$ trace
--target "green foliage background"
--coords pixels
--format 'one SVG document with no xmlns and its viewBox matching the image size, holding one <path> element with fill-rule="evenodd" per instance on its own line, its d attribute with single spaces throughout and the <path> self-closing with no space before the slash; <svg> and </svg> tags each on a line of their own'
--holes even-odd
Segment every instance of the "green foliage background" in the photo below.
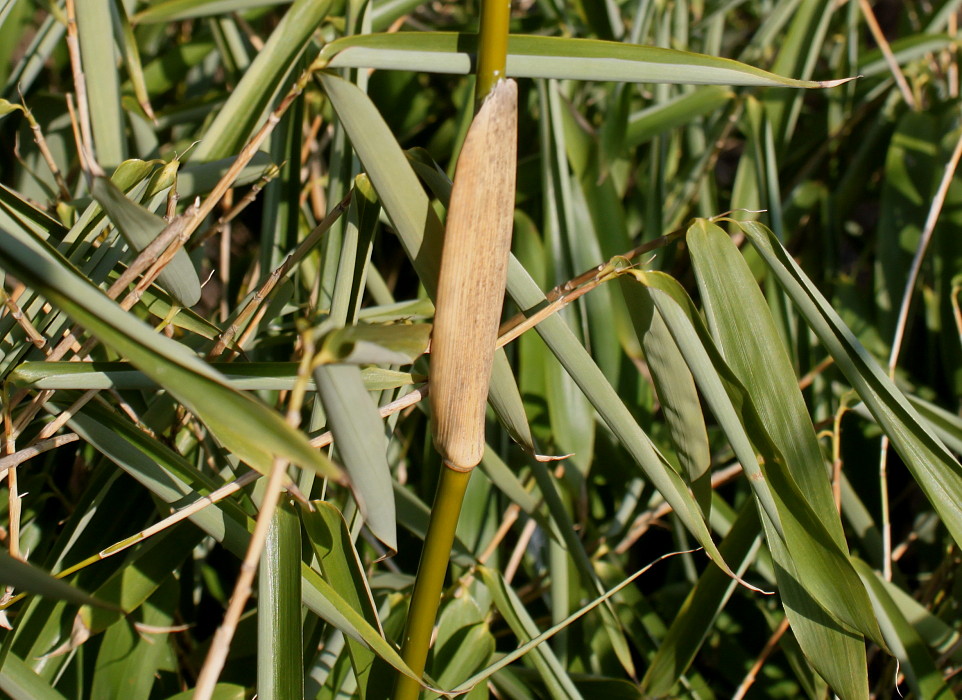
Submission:
<svg viewBox="0 0 962 700">
<path fill-rule="evenodd" d="M 472 477 L 459 525 L 426 681 L 431 689 L 474 698 L 955 697 L 960 651 L 959 548 L 962 531 L 962 368 L 962 187 L 954 172 L 960 142 L 957 1 L 875 3 L 827 0 L 531 0 L 514 3 L 508 71 L 520 88 L 518 192 L 504 328 L 535 316 L 495 359 L 484 461 Z M 0 0 L 0 371 L 4 444 L 1 512 L 7 556 L 0 559 L 5 629 L 0 635 L 0 692 L 14 698 L 190 698 L 222 622 L 260 511 L 271 517 L 257 582 L 234 633 L 214 694 L 216 698 L 388 697 L 397 673 L 409 672 L 397 652 L 440 467 L 423 396 L 430 386 L 428 339 L 450 179 L 471 115 L 478 2 L 378 0 L 76 0 L 76 10 L 57 0 Z M 179 229 L 187 232 L 154 285 L 120 277 L 149 242 Z M 261 511 L 267 472 L 290 468 L 278 512 Z M 87 90 L 81 96 L 69 49 L 73 37 Z"/>
</svg>

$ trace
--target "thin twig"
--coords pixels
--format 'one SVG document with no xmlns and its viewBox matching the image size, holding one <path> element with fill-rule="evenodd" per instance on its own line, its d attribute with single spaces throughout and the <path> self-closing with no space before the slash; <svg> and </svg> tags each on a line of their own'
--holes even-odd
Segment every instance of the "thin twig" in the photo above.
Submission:
<svg viewBox="0 0 962 700">
<path fill-rule="evenodd" d="M 244 326 L 257 308 L 268 298 L 278 282 L 286 276 L 317 244 L 321 238 L 348 208 L 353 193 L 349 193 L 328 214 L 281 264 L 270 274 L 261 287 L 247 303 L 230 326 L 219 337 L 214 347 L 208 355 L 208 360 L 218 357 L 233 340 L 240 327 Z M 254 325 L 249 323 L 248 328 Z"/>
<path fill-rule="evenodd" d="M 79 436 L 75 433 L 69 433 L 33 443 L 32 445 L 0 458 L 0 474 L 27 461 L 28 460 L 45 452 L 79 440 Z"/>
<path fill-rule="evenodd" d="M 12 317 L 23 330 L 32 344 L 46 354 L 50 352 L 47 340 L 34 326 L 29 319 L 23 313 L 16 301 L 0 286 L 0 299 L 2 299 L 3 304 Z"/>
<path fill-rule="evenodd" d="M 918 109 L 917 103 L 887 40 L 878 23 L 873 10 L 868 0 L 859 0 L 859 4 L 873 37 L 880 49 L 905 101 L 913 111 Z"/>
</svg>

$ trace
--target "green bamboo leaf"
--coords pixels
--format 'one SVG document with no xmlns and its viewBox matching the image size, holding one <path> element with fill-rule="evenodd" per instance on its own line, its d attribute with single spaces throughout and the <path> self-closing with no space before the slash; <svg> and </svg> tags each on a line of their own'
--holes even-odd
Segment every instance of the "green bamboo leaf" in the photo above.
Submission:
<svg viewBox="0 0 962 700">
<path fill-rule="evenodd" d="M 680 95 L 665 102 L 653 105 L 631 115 L 628 121 L 627 130 L 624 136 L 624 146 L 628 148 L 635 147 L 649 141 L 655 136 L 683 125 L 697 118 L 711 113 L 728 103 L 734 96 L 733 92 L 721 86 L 705 86 Z"/>
<path fill-rule="evenodd" d="M 784 603 L 803 651 L 819 672 L 842 697 L 866 697 L 864 649 L 852 633 L 832 622 L 824 611 L 884 646 L 866 593 L 847 556 L 847 550 L 838 513 L 835 507 L 820 449 L 796 379 L 766 303 L 744 259 L 725 232 L 713 224 L 701 220 L 689 228 L 687 236 L 709 325 L 732 369 L 745 385 L 766 429 L 783 457 L 799 492 L 794 498 L 785 490 L 786 508 L 778 510 L 784 527 L 786 516 L 805 516 L 799 535 L 826 531 L 831 541 L 829 548 L 809 547 L 802 563 L 816 578 L 803 575 L 790 544 L 770 535 L 768 540 L 781 574 L 778 579 Z M 839 672 L 844 665 L 855 671 Z"/>
<path fill-rule="evenodd" d="M 682 479 L 667 462 L 638 424 L 616 392 L 562 319 L 555 315 L 539 323 L 536 330 L 575 381 L 599 414 L 658 490 L 673 507 L 675 512 L 713 560 L 727 572 L 732 573 L 718 553 L 696 503 Z M 546 302 L 544 295 L 522 266 L 513 257 L 509 265 L 508 292 L 521 309 L 534 310 Z"/>
<path fill-rule="evenodd" d="M 554 537 L 550 545 L 555 548 L 554 553 L 561 561 L 551 569 L 554 579 L 551 585 L 565 591 L 569 560 L 573 562 L 585 587 L 603 596 L 604 588 L 578 535 L 572 518 L 546 465 L 534 459 L 529 459 L 532 472 L 549 512 L 551 526 L 549 531 Z M 598 609 L 606 631 L 619 662 L 630 675 L 635 676 L 634 666 L 623 628 L 611 604 L 607 603 Z M 563 602 L 558 608 L 564 607 Z"/>
<path fill-rule="evenodd" d="M 158 386 L 155 381 L 128 362 L 26 362 L 16 367 L 7 377 L 14 386 L 27 388 L 61 390 L 148 389 Z M 221 373 L 223 380 L 234 389 L 249 391 L 291 391 L 297 382 L 299 362 L 246 362 L 242 363 L 211 363 L 212 367 Z M 361 371 L 362 380 L 367 391 L 382 391 L 411 385 L 417 381 L 413 374 L 377 367 L 363 367 Z M 307 391 L 316 390 L 312 379 L 307 382 Z"/>
<path fill-rule="evenodd" d="M 153 111 L 151 107 L 138 46 L 127 12 L 122 0 L 113 0 L 112 15 L 115 21 L 114 26 L 115 41 L 120 48 L 124 58 L 124 63 L 132 85 L 136 99 L 148 117 L 153 119 Z"/>
<path fill-rule="evenodd" d="M 962 467 L 937 437 L 924 427 L 923 419 L 844 324 L 832 307 L 766 227 L 753 222 L 742 222 L 740 226 L 785 291 L 834 359 L 836 364 L 887 435 L 956 542 L 962 542 Z"/>
<path fill-rule="evenodd" d="M 0 668 L 0 690 L 13 700 L 67 700 L 64 696 L 52 687 L 21 659 L 11 651 L 7 651 L 3 657 L 3 662 Z"/>
<path fill-rule="evenodd" d="M 206 132 L 203 139 L 192 156 L 195 161 L 215 160 L 237 153 L 263 119 L 266 111 L 300 56 L 308 45 L 315 30 L 325 18 L 333 0 L 296 0 L 288 10 L 229 97 Z"/>
<path fill-rule="evenodd" d="M 775 73 L 797 75 L 806 79 L 814 72 L 820 50 L 826 36 L 835 7 L 833 0 L 814 0 L 798 3 L 787 32 L 776 40 L 774 46 L 778 53 L 772 68 Z M 803 100 L 803 95 L 777 91 L 766 95 L 765 106 L 766 117 L 771 124 L 775 149 L 780 153 L 793 134 Z M 829 83 L 837 85 L 848 81 L 843 80 Z"/>
<path fill-rule="evenodd" d="M 67 313 L 115 351 L 127 357 L 146 374 L 166 388 L 195 414 L 228 449 L 256 469 L 265 473 L 270 470 L 275 455 L 334 479 L 341 479 L 341 472 L 308 443 L 304 435 L 287 424 L 282 417 L 262 403 L 229 387 L 218 373 L 181 344 L 156 333 L 144 323 L 127 313 L 77 273 L 70 263 L 39 239 L 0 229 L 0 266 L 15 271 L 18 277 Z"/>
<path fill-rule="evenodd" d="M 354 485 L 354 495 L 366 523 L 372 534 L 386 546 L 391 557 L 397 550 L 396 522 L 391 470 L 387 460 L 388 442 L 383 421 L 371 396 L 363 385 L 359 368 L 348 364 L 322 364 L 314 369 L 314 376 L 333 436 L 338 457 L 344 465 Z"/>
<path fill-rule="evenodd" d="M 426 351 L 432 327 L 428 324 L 358 324 L 348 326 L 329 332 L 324 336 L 317 359 L 319 363 L 374 364 L 385 364 L 406 365 L 412 363 Z"/>
<path fill-rule="evenodd" d="M 121 102 L 120 85 L 115 56 L 115 47 L 112 40 L 103 40 L 107 27 L 116 28 L 117 18 L 112 7 L 113 0 L 90 0 L 76 4 L 76 18 L 81 57 L 86 80 L 86 86 L 96 157 L 99 163 L 107 169 L 114 168 L 127 158 L 126 129 Z"/>
<path fill-rule="evenodd" d="M 942 700 L 953 700 L 956 696 L 944 682 L 941 671 L 937 667 L 919 635 L 902 614 L 895 602 L 888 594 L 885 583 L 866 563 L 855 557 L 853 562 L 867 589 L 877 612 L 882 631 L 888 645 L 894 655 L 900 661 L 900 670 L 904 672 L 911 688 L 918 698 L 930 698 Z"/>
<path fill-rule="evenodd" d="M 176 504 L 191 503 L 213 490 L 214 485 L 208 477 L 198 472 L 181 457 L 127 422 L 113 418 L 109 412 L 89 403 L 81 413 L 75 415 L 67 424 L 88 442 L 115 462 L 147 488 L 167 503 Z M 373 626 L 345 600 L 338 591 L 302 562 L 301 567 L 303 603 L 311 610 L 350 637 L 366 644 L 395 669 L 406 675 L 414 677 L 392 645 L 385 640 L 381 631 Z M 254 524 L 233 501 L 220 501 L 215 507 L 201 509 L 190 516 L 191 521 L 237 556 L 244 557 Z M 470 566 L 473 561 L 470 556 L 464 557 L 465 547 L 457 543 L 455 559 Z"/>
<path fill-rule="evenodd" d="M 110 412 L 89 404 L 67 423 L 71 428 L 166 503 L 181 505 L 194 502 L 211 491 L 214 486 L 210 478 L 194 469 L 175 453 L 126 421 L 115 419 Z M 397 652 L 384 638 L 381 632 L 369 623 L 329 584 L 302 562 L 301 567 L 303 603 L 312 611 L 352 638 L 366 644 L 395 669 L 406 675 L 414 677 Z M 232 500 L 218 502 L 215 507 L 201 509 L 190 516 L 191 521 L 238 557 L 244 557 L 255 524 Z M 465 547 L 458 543 L 455 559 L 470 566 L 473 561 L 470 556 L 464 557 Z M 4 676 L 0 672 L 0 684 Z"/>
<path fill-rule="evenodd" d="M 206 17 L 257 8 L 285 4 L 290 4 L 292 0 L 161 0 L 149 4 L 146 8 L 133 17 L 133 21 L 138 24 L 176 21 L 200 17 Z"/>
<path fill-rule="evenodd" d="M 786 463 L 744 387 L 719 354 L 697 311 L 677 281 L 661 273 L 647 273 L 631 270 L 631 274 L 652 288 L 652 300 L 664 318 L 695 377 L 702 393 L 740 460 L 765 516 L 764 522 L 769 543 L 780 569 L 778 579 L 786 607 L 793 616 L 796 634 L 826 674 L 833 676 L 836 687 L 846 687 L 846 678 L 858 678 L 858 649 L 848 643 L 850 633 L 840 631 L 836 623 L 828 617 L 823 607 L 845 620 L 865 618 L 867 612 L 859 606 L 861 584 L 853 578 L 854 572 L 846 554 L 831 537 L 802 494 L 786 467 Z M 875 640 L 880 637 L 870 613 L 865 631 Z M 853 670 L 840 673 L 838 660 L 846 658 L 847 653 Z M 763 467 L 755 458 L 748 436 L 764 458 Z M 832 667 L 830 654 L 822 652 L 842 646 Z M 844 691 L 858 695 L 854 687 Z"/>
<path fill-rule="evenodd" d="M 74 648 L 140 608 L 187 558 L 200 541 L 201 534 L 195 530 L 180 528 L 166 531 L 149 541 L 126 558 L 126 564 L 112 574 L 93 594 L 99 599 L 110 602 L 116 609 L 107 610 L 84 606 L 76 615 L 71 636 L 66 648 Z"/>
<path fill-rule="evenodd" d="M 945 34 L 935 34 L 922 33 L 900 38 L 890 43 L 891 52 L 896 62 L 902 66 L 956 45 L 958 40 L 953 37 Z M 890 76 L 891 70 L 887 60 L 880 49 L 875 49 L 861 54 L 859 58 L 858 73 L 864 77 L 870 77 L 882 75 Z"/>
<path fill-rule="evenodd" d="M 959 643 L 962 638 L 962 633 L 931 612 L 904 590 L 894 583 L 887 581 L 882 581 L 888 595 L 899 610 L 900 615 L 908 621 L 930 649 L 940 655 L 950 659 L 955 663 L 962 661 L 962 647 Z"/>
<path fill-rule="evenodd" d="M 705 422 L 692 374 L 685 362 L 664 320 L 655 308 L 650 296 L 626 278 L 621 278 L 621 288 L 627 302 L 664 414 L 671 438 L 687 479 L 703 511 L 708 514 L 711 500 L 710 465 L 711 459 Z"/>
<path fill-rule="evenodd" d="M 9 97 L 18 91 L 22 94 L 29 91 L 35 79 L 41 72 L 53 53 L 63 45 L 63 37 L 66 31 L 66 22 L 55 13 L 49 13 L 37 29 L 36 34 L 25 48 L 20 58 L 10 71 L 3 88 L 3 94 Z"/>
<path fill-rule="evenodd" d="M 432 667 L 438 686 L 445 688 L 453 687 L 486 666 L 495 650 L 495 640 L 491 633 L 485 614 L 478 602 L 466 591 L 461 595 L 454 598 L 443 607 L 438 618 L 436 638 L 434 644 Z"/>
<path fill-rule="evenodd" d="M 0 550 L 0 584 L 20 589 L 47 597 L 66 601 L 80 605 L 92 605 L 101 608 L 113 608 L 112 604 L 108 601 L 101 601 L 60 580 L 53 577 L 41 569 L 25 562 L 14 558 Z"/>
<path fill-rule="evenodd" d="M 161 218 L 127 198 L 121 190 L 105 177 L 95 177 L 92 186 L 92 194 L 106 211 L 113 222 L 133 249 L 138 252 L 148 246 L 165 228 L 167 223 Z M 161 273 L 157 280 L 185 307 L 192 307 L 199 301 L 201 294 L 200 280 L 187 253 L 182 247 Z"/>
<path fill-rule="evenodd" d="M 63 224 L 44 212 L 38 209 L 12 189 L 0 184 L 0 225 L 7 229 L 12 228 L 31 233 L 41 238 L 51 238 L 54 242 L 62 240 L 67 234 L 68 230 Z"/>
<path fill-rule="evenodd" d="M 300 567 L 302 554 L 300 520 L 289 501 L 279 503 L 271 522 L 258 569 L 257 645 L 257 697 L 266 700 L 281 700 L 304 697 L 304 648 L 302 628 Z"/>
<path fill-rule="evenodd" d="M 346 130 L 385 211 L 397 232 L 403 246 L 429 296 L 434 297 L 437 284 L 443 228 L 441 222 L 403 152 L 369 97 L 355 85 L 337 76 L 327 72 L 318 74 L 323 87 Z"/>
<path fill-rule="evenodd" d="M 368 583 L 342 514 L 331 504 L 320 501 L 313 501 L 314 511 L 301 510 L 302 520 L 324 577 L 343 597 L 375 629 L 381 631 L 381 625 Z M 349 637 L 347 643 L 361 699 L 367 697 L 368 684 L 375 656 L 370 648 Z"/>
<path fill-rule="evenodd" d="M 609 41 L 513 34 L 508 41 L 507 74 L 512 77 L 656 83 L 773 86 L 803 88 L 831 87 L 845 81 L 803 81 L 784 77 L 729 59 L 718 58 L 683 51 Z M 318 59 L 318 67 L 342 68 L 352 67 L 464 74 L 471 72 L 471 58 L 477 51 L 477 35 L 441 32 L 402 32 L 385 34 L 369 34 L 345 37 L 325 46 Z"/>
</svg>

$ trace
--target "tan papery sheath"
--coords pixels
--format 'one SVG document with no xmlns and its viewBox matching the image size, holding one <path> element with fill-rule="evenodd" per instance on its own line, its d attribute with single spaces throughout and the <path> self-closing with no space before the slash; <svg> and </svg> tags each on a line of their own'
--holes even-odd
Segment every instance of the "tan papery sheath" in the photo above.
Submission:
<svg viewBox="0 0 962 700">
<path fill-rule="evenodd" d="M 469 129 L 457 165 L 446 224 L 431 346 L 430 395 L 437 449 L 449 467 L 467 472 L 479 463 L 484 449 L 484 420 L 487 395 L 502 308 L 512 234 L 517 158 L 517 84 L 512 80 L 500 80 L 484 101 Z"/>
</svg>

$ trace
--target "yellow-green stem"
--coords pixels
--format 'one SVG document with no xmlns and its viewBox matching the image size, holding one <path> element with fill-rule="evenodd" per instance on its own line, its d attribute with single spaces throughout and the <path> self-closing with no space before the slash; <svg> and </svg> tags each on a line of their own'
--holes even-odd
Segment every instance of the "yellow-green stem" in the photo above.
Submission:
<svg viewBox="0 0 962 700">
<path fill-rule="evenodd" d="M 511 0 L 483 0 L 481 12 L 476 73 L 477 79 L 475 94 L 475 103 L 478 108 L 484 98 L 489 94 L 497 82 L 506 77 L 506 63 L 511 5 Z"/>
<path fill-rule="evenodd" d="M 401 655 L 406 664 L 419 676 L 423 674 L 440 600 L 461 507 L 470 477 L 470 471 L 458 471 L 444 466 L 442 470 L 420 561 L 403 640 Z M 420 693 L 420 685 L 412 679 L 399 674 L 395 687 L 394 700 L 417 700 Z"/>
</svg>

